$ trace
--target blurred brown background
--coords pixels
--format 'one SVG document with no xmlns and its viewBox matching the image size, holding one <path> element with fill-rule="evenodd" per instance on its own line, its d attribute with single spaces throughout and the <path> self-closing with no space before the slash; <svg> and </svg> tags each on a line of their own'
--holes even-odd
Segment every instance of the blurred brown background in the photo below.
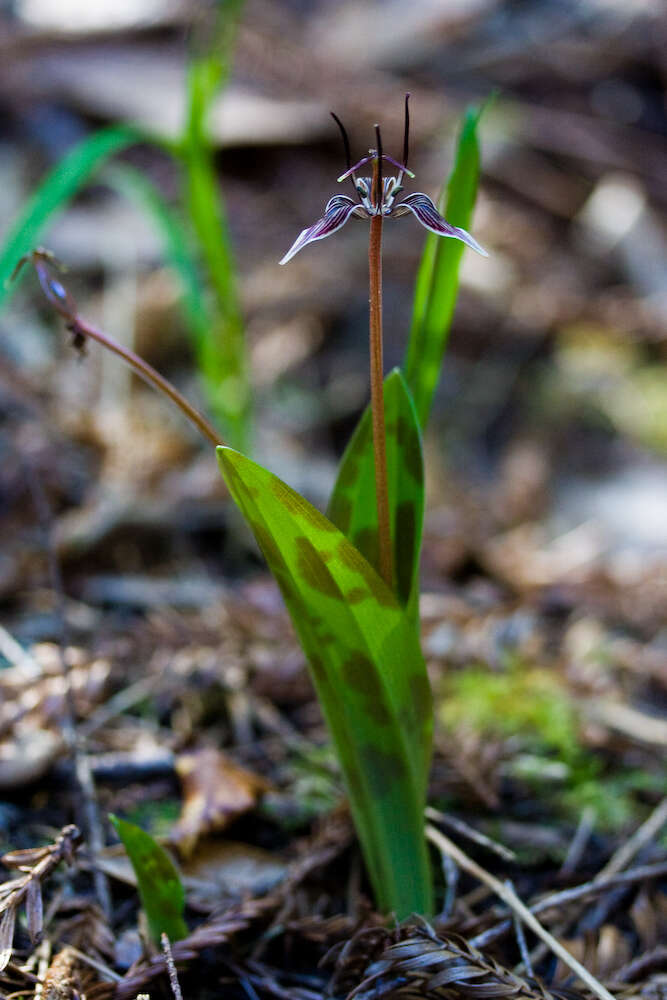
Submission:
<svg viewBox="0 0 667 1000">
<path fill-rule="evenodd" d="M 516 591 L 547 588 L 555 607 L 573 607 L 583 586 L 594 603 L 613 593 L 613 607 L 664 651 L 667 547 L 667 375 L 665 370 L 667 299 L 665 91 L 667 19 L 660 0 L 572 0 L 418 0 L 374 3 L 247 0 L 239 31 L 231 82 L 216 104 L 210 122 L 235 250 L 256 388 L 256 456 L 322 505 L 339 455 L 367 398 L 366 228 L 356 222 L 279 268 L 278 262 L 300 230 L 320 216 L 345 162 L 330 108 L 346 122 L 356 155 L 363 155 L 380 120 L 387 152 L 401 156 L 403 94 L 411 91 L 413 188 L 435 196 L 451 165 L 458 119 L 466 106 L 497 94 L 481 125 L 483 178 L 471 232 L 492 254 L 487 260 L 465 253 L 459 302 L 428 442 L 430 507 L 425 572 L 427 587 L 487 574 Z M 121 598 L 108 581 L 115 574 L 192 575 L 204 593 L 245 563 L 225 530 L 224 493 L 213 464 L 181 423 L 112 360 L 92 347 L 84 364 L 72 353 L 32 280 L 25 281 L 0 319 L 0 403 L 4 417 L 1 480 L 5 544 L 0 555 L 0 592 L 10 612 L 44 583 L 45 571 L 28 480 L 33 473 L 47 489 L 69 592 L 85 605 Z M 47 170 L 90 130 L 113 121 L 139 122 L 165 138 L 175 136 L 184 111 L 186 61 L 208 12 L 198 3 L 20 0 L 3 4 L 0 25 L 0 232 Z M 139 350 L 196 398 L 198 390 L 172 273 L 164 268 L 159 237 L 136 207 L 97 184 L 56 221 L 43 242 L 69 266 L 67 281 L 84 314 Z M 386 367 L 400 362 L 410 321 L 413 282 L 425 235 L 411 217 L 385 226 Z M 143 146 L 128 154 L 172 198 L 179 190 L 172 162 Z M 49 629 L 47 615 L 41 627 L 32 618 L 26 639 Z"/>
</svg>

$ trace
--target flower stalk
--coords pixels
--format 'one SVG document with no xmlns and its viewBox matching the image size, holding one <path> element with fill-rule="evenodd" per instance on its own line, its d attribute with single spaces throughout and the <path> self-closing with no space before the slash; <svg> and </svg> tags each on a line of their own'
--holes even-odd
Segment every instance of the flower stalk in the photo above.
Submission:
<svg viewBox="0 0 667 1000">
<path fill-rule="evenodd" d="M 486 252 L 468 232 L 447 222 L 440 214 L 430 197 L 423 193 L 403 194 L 404 176 L 415 177 L 407 165 L 409 150 L 409 94 L 405 95 L 403 156 L 401 163 L 383 152 L 379 125 L 375 125 L 376 148 L 372 149 L 356 163 L 352 164 L 350 143 L 344 125 L 335 113 L 330 112 L 342 135 L 347 168 L 338 178 L 338 182 L 350 179 L 355 197 L 338 194 L 329 199 L 322 217 L 301 232 L 279 264 L 286 264 L 307 245 L 325 238 L 340 230 L 351 218 L 367 220 L 370 225 L 369 245 L 370 359 L 371 403 L 377 513 L 377 535 L 378 539 L 376 567 L 390 589 L 394 589 L 394 575 L 388 483 L 383 385 L 382 300 L 382 231 L 384 218 L 397 218 L 412 213 L 424 228 L 438 235 L 455 239 L 486 257 Z M 358 177 L 358 169 L 372 164 L 372 177 Z M 395 168 L 396 174 L 383 177 L 383 164 L 385 160 Z"/>
<path fill-rule="evenodd" d="M 370 222 L 369 249 L 369 306 L 370 366 L 371 400 L 378 530 L 378 567 L 380 574 L 389 587 L 393 587 L 393 567 L 386 448 L 386 436 L 383 387 L 382 273 L 382 213 L 372 215 Z M 382 176 L 382 156 L 379 126 L 376 125 L 377 155 L 373 163 L 373 196 L 376 204 L 381 204 Z"/>
</svg>

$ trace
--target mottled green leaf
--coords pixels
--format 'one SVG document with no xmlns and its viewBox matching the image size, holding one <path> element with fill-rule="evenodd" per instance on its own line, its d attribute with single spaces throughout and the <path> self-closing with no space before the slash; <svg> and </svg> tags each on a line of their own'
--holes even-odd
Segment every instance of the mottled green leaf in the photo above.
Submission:
<svg viewBox="0 0 667 1000">
<path fill-rule="evenodd" d="M 110 157 L 144 138 L 137 130 L 126 126 L 117 126 L 96 132 L 75 146 L 46 176 L 25 205 L 3 240 L 0 256 L 0 306 L 10 296 L 13 286 L 9 280 L 19 260 L 36 248 L 48 224 L 58 211 L 62 210 L 66 205 L 90 179 L 96 170 Z"/>
<path fill-rule="evenodd" d="M 393 544 L 394 590 L 402 606 L 416 605 L 424 500 L 424 472 L 420 428 L 408 388 L 400 371 L 396 368 L 385 380 L 384 395 L 390 516 Z M 374 567 L 379 565 L 374 451 L 370 406 L 364 413 L 343 455 L 327 512 L 330 519 Z"/>
<path fill-rule="evenodd" d="M 137 878 L 138 889 L 153 941 L 159 946 L 161 933 L 166 933 L 171 943 L 187 936 L 189 930 L 184 920 L 185 892 L 178 872 L 168 852 L 140 827 L 114 816 L 109 816 L 124 846 Z"/>
<path fill-rule="evenodd" d="M 417 278 L 410 335 L 403 368 L 415 405 L 422 430 L 426 427 L 430 413 L 434 393 L 439 380 L 443 356 L 447 343 L 457 295 L 459 267 L 465 245 L 458 240 L 443 238 L 431 233 L 427 237 Z M 477 192 L 479 173 L 479 148 L 477 136 L 477 127 L 482 109 L 469 109 L 464 117 L 453 171 L 438 200 L 438 209 L 451 224 L 469 230 Z"/>
<path fill-rule="evenodd" d="M 432 905 L 431 877 L 422 824 L 432 735 L 432 699 L 416 629 L 398 601 L 374 569 L 333 523 L 274 475 L 232 449 L 220 448 L 218 452 L 223 475 L 231 494 L 248 521 L 278 583 L 309 662 L 312 676 L 342 767 L 349 798 L 371 880 L 380 906 L 402 918 L 413 912 L 430 913 Z"/>
</svg>

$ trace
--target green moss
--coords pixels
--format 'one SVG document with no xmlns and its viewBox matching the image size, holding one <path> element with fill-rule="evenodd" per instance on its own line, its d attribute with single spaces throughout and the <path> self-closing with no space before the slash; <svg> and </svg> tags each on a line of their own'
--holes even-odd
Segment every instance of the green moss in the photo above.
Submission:
<svg viewBox="0 0 667 1000">
<path fill-rule="evenodd" d="M 517 751 L 507 764 L 506 771 L 513 778 L 530 787 L 532 794 L 561 819 L 576 822 L 585 806 L 593 808 L 598 828 L 616 830 L 635 822 L 645 810 L 640 801 L 643 793 L 660 794 L 658 777 L 639 770 L 620 767 L 613 771 L 603 768 L 603 759 L 581 745 L 579 719 L 576 705 L 555 673 L 514 662 L 504 673 L 494 673 L 479 667 L 472 667 L 447 679 L 445 690 L 439 693 L 438 717 L 447 729 L 457 731 L 463 726 L 495 738 L 512 738 Z"/>
<path fill-rule="evenodd" d="M 438 710 L 440 721 L 448 728 L 456 728 L 464 721 L 466 726 L 479 731 L 499 736 L 524 735 L 532 750 L 539 749 L 555 751 L 558 757 L 568 764 L 577 759 L 581 752 L 579 744 L 577 716 L 573 704 L 554 674 L 543 669 L 527 668 L 515 663 L 504 673 L 492 673 L 482 668 L 472 667 L 449 678 L 443 700 Z"/>
</svg>

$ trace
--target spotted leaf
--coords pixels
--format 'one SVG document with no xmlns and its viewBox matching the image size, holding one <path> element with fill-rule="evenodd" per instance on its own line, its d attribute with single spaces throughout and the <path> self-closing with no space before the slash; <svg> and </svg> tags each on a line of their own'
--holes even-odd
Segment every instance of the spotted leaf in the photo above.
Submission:
<svg viewBox="0 0 667 1000">
<path fill-rule="evenodd" d="M 274 475 L 228 447 L 218 451 L 221 470 L 231 494 L 247 520 L 278 583 L 309 662 L 311 673 L 339 759 L 369 873 L 380 906 L 402 918 L 412 912 L 428 913 L 432 908 L 430 868 L 422 828 L 432 731 L 431 693 L 416 630 L 395 596 L 365 558 L 330 520 Z"/>
<path fill-rule="evenodd" d="M 416 611 L 418 598 L 417 587 L 424 504 L 424 469 L 420 429 L 414 407 L 404 377 L 396 368 L 384 382 L 384 398 L 390 518 L 393 550 L 394 592 L 403 607 L 410 605 Z M 374 567 L 379 565 L 374 449 L 370 408 L 367 407 L 343 455 L 328 509 L 328 516 Z"/>
</svg>

